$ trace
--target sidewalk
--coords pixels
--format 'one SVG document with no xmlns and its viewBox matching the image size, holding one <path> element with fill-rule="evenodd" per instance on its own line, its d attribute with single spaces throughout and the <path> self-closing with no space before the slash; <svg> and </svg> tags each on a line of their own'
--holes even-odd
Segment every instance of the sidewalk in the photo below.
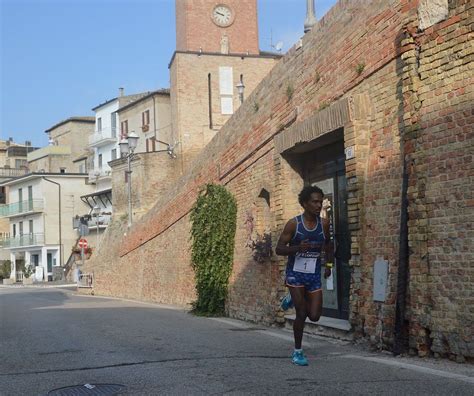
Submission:
<svg viewBox="0 0 474 396">
<path fill-rule="evenodd" d="M 7 285 L 1 284 L 0 283 L 0 288 L 48 288 L 69 287 L 77 287 L 77 283 L 73 283 L 66 281 L 54 281 L 50 282 L 39 282 L 31 284 L 25 285 L 21 283 L 16 283 Z"/>
</svg>

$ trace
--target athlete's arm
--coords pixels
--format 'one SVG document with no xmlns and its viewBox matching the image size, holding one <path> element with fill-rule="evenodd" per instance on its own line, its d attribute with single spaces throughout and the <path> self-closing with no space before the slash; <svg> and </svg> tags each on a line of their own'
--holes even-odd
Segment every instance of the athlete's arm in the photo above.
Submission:
<svg viewBox="0 0 474 396">
<path fill-rule="evenodd" d="M 275 251 L 276 255 L 287 256 L 298 252 L 298 246 L 291 246 L 293 247 L 288 246 L 294 234 L 295 234 L 297 225 L 295 219 L 292 219 L 287 222 L 279 238 Z"/>
</svg>

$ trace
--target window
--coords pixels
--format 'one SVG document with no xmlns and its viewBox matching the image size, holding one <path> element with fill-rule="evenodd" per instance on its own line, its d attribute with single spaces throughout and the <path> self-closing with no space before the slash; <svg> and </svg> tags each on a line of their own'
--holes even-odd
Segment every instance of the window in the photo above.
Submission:
<svg viewBox="0 0 474 396">
<path fill-rule="evenodd" d="M 32 234 L 34 233 L 33 222 L 33 220 L 29 220 L 29 233 Z"/>
<path fill-rule="evenodd" d="M 39 256 L 38 254 L 34 254 L 32 255 L 31 256 L 31 262 L 33 263 L 34 267 L 37 267 L 39 264 Z"/>
<path fill-rule="evenodd" d="M 25 159 L 15 159 L 15 167 L 18 168 L 26 167 L 27 165 L 27 160 Z"/>
<path fill-rule="evenodd" d="M 66 173 L 66 168 L 61 167 L 60 169 L 60 173 Z"/>
<path fill-rule="evenodd" d="M 117 126 L 117 115 L 114 111 L 114 113 L 111 113 L 111 135 L 112 137 L 116 137 L 117 136 L 116 132 Z"/>
<path fill-rule="evenodd" d="M 219 67 L 219 79 L 221 102 L 221 113 L 227 115 L 233 114 L 233 67 Z"/>
<path fill-rule="evenodd" d="M 156 149 L 156 145 L 155 138 L 151 137 L 153 138 L 147 138 L 146 141 L 146 152 L 154 152 Z"/>
<path fill-rule="evenodd" d="M 111 159 L 114 160 L 117 158 L 117 149 L 112 149 L 111 152 Z"/>
<path fill-rule="evenodd" d="M 208 102 L 209 122 L 209 128 L 212 129 L 213 129 L 212 109 L 212 90 L 211 79 L 211 75 L 209 72 L 208 77 Z"/>
<path fill-rule="evenodd" d="M 121 122 L 121 139 L 123 139 L 127 137 L 128 135 L 128 120 Z"/>
<path fill-rule="evenodd" d="M 84 173 L 84 164 L 79 164 L 79 173 Z"/>
<path fill-rule="evenodd" d="M 102 154 L 99 154 L 98 157 L 98 165 L 99 169 L 102 169 L 102 162 L 103 164 L 102 159 Z"/>
<path fill-rule="evenodd" d="M 23 234 L 23 223 L 21 220 L 19 223 L 19 235 L 22 236 Z"/>
<path fill-rule="evenodd" d="M 102 130 L 102 119 L 99 117 L 97 120 L 97 131 L 100 133 Z"/>
<path fill-rule="evenodd" d="M 28 186 L 28 202 L 29 210 L 33 210 L 33 193 L 32 186 Z"/>
<path fill-rule="evenodd" d="M 16 237 L 16 224 L 13 224 L 13 230 L 12 228 L 13 237 Z"/>
<path fill-rule="evenodd" d="M 269 191 L 264 188 L 262 188 L 256 201 L 257 216 L 256 214 L 256 231 L 261 235 L 263 235 L 270 232 L 272 223 L 272 218 L 270 208 L 270 195 Z"/>
<path fill-rule="evenodd" d="M 145 132 L 149 130 L 150 117 L 150 113 L 149 110 L 145 110 L 147 111 L 142 112 L 142 131 Z"/>
</svg>

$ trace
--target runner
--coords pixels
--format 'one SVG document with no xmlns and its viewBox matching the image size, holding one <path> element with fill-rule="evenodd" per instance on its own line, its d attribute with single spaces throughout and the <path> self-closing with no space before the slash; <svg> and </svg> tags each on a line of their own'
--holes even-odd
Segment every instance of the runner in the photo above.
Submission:
<svg viewBox="0 0 474 396">
<path fill-rule="evenodd" d="M 303 214 L 297 216 L 287 222 L 277 244 L 276 255 L 288 256 L 286 275 L 286 284 L 289 288 L 292 301 L 295 307 L 296 315 L 293 326 L 295 347 L 292 357 L 292 362 L 297 365 L 305 366 L 309 364 L 302 350 L 302 340 L 305 321 L 307 317 L 312 321 L 317 322 L 321 316 L 322 306 L 321 261 L 321 252 L 324 247 L 328 263 L 325 270 L 325 278 L 331 274 L 333 256 L 329 241 L 329 223 L 328 219 L 323 223 L 320 217 L 324 195 L 320 188 L 313 186 L 308 186 L 303 188 L 298 197 L 300 205 L 304 208 Z"/>
</svg>

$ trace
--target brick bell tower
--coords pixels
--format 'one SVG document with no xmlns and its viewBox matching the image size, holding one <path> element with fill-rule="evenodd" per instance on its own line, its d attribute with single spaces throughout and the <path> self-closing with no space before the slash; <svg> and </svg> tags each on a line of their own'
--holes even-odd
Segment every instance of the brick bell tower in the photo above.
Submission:
<svg viewBox="0 0 474 396">
<path fill-rule="evenodd" d="M 220 53 L 224 52 L 259 55 L 257 9 L 257 0 L 210 0 L 176 0 L 176 38 L 178 51 L 198 51 Z"/>
<path fill-rule="evenodd" d="M 242 83 L 245 87 L 244 98 L 248 97 L 253 90 L 268 73 L 281 56 L 280 54 L 263 53 L 259 50 L 257 8 L 257 0 L 176 0 L 176 39 L 177 47 L 169 65 L 171 85 L 170 89 L 173 135 L 175 141 L 179 141 L 178 152 L 184 170 L 190 162 L 215 135 L 241 104 L 236 85 Z"/>
</svg>

